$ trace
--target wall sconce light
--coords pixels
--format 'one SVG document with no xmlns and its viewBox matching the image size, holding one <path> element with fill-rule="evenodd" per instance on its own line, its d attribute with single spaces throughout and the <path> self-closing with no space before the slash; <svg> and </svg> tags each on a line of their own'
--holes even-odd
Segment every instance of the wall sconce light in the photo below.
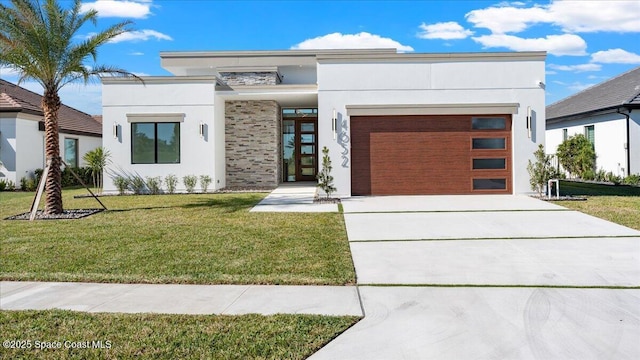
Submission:
<svg viewBox="0 0 640 360">
<path fill-rule="evenodd" d="M 337 138 L 337 114 L 335 109 L 333 109 L 332 118 L 332 125 L 333 139 L 336 140 Z"/>
<path fill-rule="evenodd" d="M 205 124 L 204 122 L 200 122 L 199 127 L 199 136 L 202 138 L 204 138 L 205 128 Z"/>
<path fill-rule="evenodd" d="M 118 139 L 119 137 L 119 124 L 116 122 L 114 122 L 112 127 L 113 137 L 114 139 Z"/>
<path fill-rule="evenodd" d="M 527 114 L 526 121 L 527 121 L 526 125 L 528 134 L 528 138 L 531 138 L 532 134 L 531 124 L 532 116 L 532 111 L 530 106 L 528 106 L 527 109 Z"/>
</svg>

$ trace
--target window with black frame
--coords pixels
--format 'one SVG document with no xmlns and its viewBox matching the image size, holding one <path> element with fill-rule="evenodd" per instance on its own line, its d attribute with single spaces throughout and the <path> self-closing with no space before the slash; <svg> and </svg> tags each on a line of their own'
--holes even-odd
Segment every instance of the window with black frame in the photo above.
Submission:
<svg viewBox="0 0 640 360">
<path fill-rule="evenodd" d="M 131 143 L 132 164 L 163 164 L 180 163 L 180 123 L 176 122 L 161 122 L 157 123 L 149 122 L 131 123 L 131 132 L 132 136 Z"/>
</svg>

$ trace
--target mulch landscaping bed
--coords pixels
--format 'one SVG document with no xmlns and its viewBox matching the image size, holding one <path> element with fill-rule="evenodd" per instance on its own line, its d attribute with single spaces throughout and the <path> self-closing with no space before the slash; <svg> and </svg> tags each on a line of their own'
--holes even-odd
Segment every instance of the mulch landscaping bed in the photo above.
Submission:
<svg viewBox="0 0 640 360">
<path fill-rule="evenodd" d="M 64 210 L 62 214 L 46 214 L 41 210 L 37 210 L 35 220 L 50 220 L 73 219 L 78 219 L 86 217 L 95 214 L 104 210 L 105 209 L 72 209 L 68 210 Z M 21 214 L 16 215 L 5 218 L 5 220 L 29 220 L 30 212 L 26 212 Z"/>
</svg>

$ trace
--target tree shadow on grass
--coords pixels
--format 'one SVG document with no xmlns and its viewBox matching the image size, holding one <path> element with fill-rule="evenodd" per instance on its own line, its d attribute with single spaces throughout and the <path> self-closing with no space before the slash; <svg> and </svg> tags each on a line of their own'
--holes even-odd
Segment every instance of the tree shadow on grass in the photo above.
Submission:
<svg viewBox="0 0 640 360">
<path fill-rule="evenodd" d="M 235 196 L 222 196 L 224 197 L 219 197 L 204 199 L 198 199 L 194 202 L 180 206 L 181 208 L 188 209 L 208 207 L 214 207 L 219 209 L 223 212 L 229 213 L 241 211 L 248 211 L 254 206 L 262 200 L 262 196 L 243 196 L 239 197 Z"/>
</svg>

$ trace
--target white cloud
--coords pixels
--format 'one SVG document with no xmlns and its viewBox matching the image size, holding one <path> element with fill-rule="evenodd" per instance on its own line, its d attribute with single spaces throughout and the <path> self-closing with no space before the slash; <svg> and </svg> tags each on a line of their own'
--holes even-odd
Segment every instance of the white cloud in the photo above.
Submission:
<svg viewBox="0 0 640 360">
<path fill-rule="evenodd" d="M 144 54 L 143 52 L 135 51 L 128 54 L 131 56 L 143 56 Z"/>
<path fill-rule="evenodd" d="M 149 0 L 141 1 L 132 1 L 124 0 L 126 1 L 106 0 L 98 0 L 96 1 L 82 4 L 81 9 L 84 12 L 93 9 L 97 11 L 99 17 L 113 17 L 136 18 L 145 18 L 151 14 L 150 8 L 152 4 Z"/>
<path fill-rule="evenodd" d="M 640 32 L 640 2 L 634 1 L 554 1 L 544 6 L 536 5 L 526 8 L 513 6 L 517 4 L 501 4 L 483 9 L 474 10 L 466 14 L 466 19 L 477 27 L 489 29 L 493 34 L 502 34 L 512 32 L 520 32 L 535 24 L 546 23 L 560 27 L 566 32 L 597 32 L 601 31 L 618 32 Z"/>
<path fill-rule="evenodd" d="M 472 31 L 465 29 L 459 24 L 456 22 L 440 22 L 442 23 L 428 24 L 430 25 L 424 23 L 420 25 L 420 29 L 424 30 L 418 34 L 418 37 L 424 39 L 441 39 L 446 40 L 463 39 L 474 34 Z"/>
<path fill-rule="evenodd" d="M 586 51 L 587 44 L 581 37 L 573 34 L 549 35 L 544 38 L 523 38 L 511 35 L 501 34 L 492 34 L 471 38 L 475 41 L 479 43 L 485 48 L 506 48 L 515 51 L 546 51 L 551 54 L 556 55 L 566 55 L 577 56 L 586 55 Z"/>
<path fill-rule="evenodd" d="M 579 73 L 584 72 L 601 71 L 601 65 L 592 63 L 585 63 L 587 64 L 567 65 L 563 65 L 549 64 L 549 68 L 560 71 L 566 71 Z"/>
<path fill-rule="evenodd" d="M 532 24 L 540 22 L 548 22 L 550 17 L 547 11 L 543 7 L 522 8 L 518 8 L 510 6 L 505 6 L 501 7 L 491 7 L 472 11 L 466 14 L 467 21 L 473 23 L 475 27 L 486 28 L 495 34 L 502 34 L 510 32 L 520 32 L 524 30 Z"/>
<path fill-rule="evenodd" d="M 140 30 L 127 32 L 119 35 L 112 39 L 111 42 L 115 43 L 127 41 L 146 41 L 151 39 L 162 40 L 167 40 L 169 41 L 174 40 L 168 35 L 164 34 L 157 31 L 148 29 L 143 29 L 145 30 Z"/>
<path fill-rule="evenodd" d="M 415 50 L 410 46 L 404 45 L 390 38 L 381 37 L 381 36 L 364 32 L 356 34 L 343 34 L 337 32 L 305 40 L 291 47 L 291 49 L 355 49 L 378 48 L 394 48 L 401 52 L 409 52 Z"/>
<path fill-rule="evenodd" d="M 616 49 L 611 49 L 604 51 L 600 51 L 596 52 L 591 55 L 591 62 L 598 63 L 606 63 L 629 64 L 640 64 L 640 55 L 623 50 L 623 49 L 618 48 Z"/>
<path fill-rule="evenodd" d="M 19 73 L 15 68 L 3 66 L 0 66 L 0 78 L 11 77 L 16 77 L 20 74 Z"/>
</svg>

